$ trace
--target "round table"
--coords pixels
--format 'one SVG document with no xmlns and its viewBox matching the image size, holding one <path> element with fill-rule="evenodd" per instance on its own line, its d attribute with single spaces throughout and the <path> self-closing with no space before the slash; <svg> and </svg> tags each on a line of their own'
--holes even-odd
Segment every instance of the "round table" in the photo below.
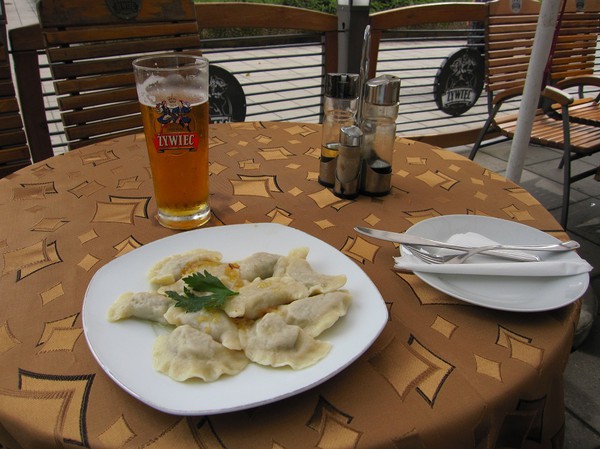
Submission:
<svg viewBox="0 0 600 449">
<path fill-rule="evenodd" d="M 389 309 L 389 320 L 378 340 L 357 361 L 325 383 L 288 399 L 247 410 L 207 416 L 183 417 L 161 413 L 125 393 L 105 374 L 88 349 L 82 330 L 81 309 L 88 282 L 99 268 L 123 254 L 175 232 L 157 224 L 149 168 L 143 135 L 131 135 L 93 145 L 29 166 L 0 181 L 1 263 L 0 291 L 0 444 L 8 448 L 77 447 L 104 448 L 400 448 L 560 448 L 564 429 L 563 375 L 578 314 L 578 302 L 551 312 L 527 313 L 501 312 L 464 303 L 430 287 L 413 274 L 394 272 L 391 268 L 396 246 L 356 235 L 354 225 L 401 231 L 426 218 L 451 214 L 488 215 L 530 225 L 565 240 L 566 236 L 551 215 L 523 188 L 455 153 L 401 138 L 396 141 L 392 192 L 384 197 L 360 197 L 355 200 L 342 200 L 317 182 L 320 147 L 320 125 L 297 123 L 249 123 L 213 124 L 210 129 L 211 203 L 214 213 L 210 226 L 270 221 L 300 229 L 336 247 L 359 264 L 378 287 Z"/>
</svg>

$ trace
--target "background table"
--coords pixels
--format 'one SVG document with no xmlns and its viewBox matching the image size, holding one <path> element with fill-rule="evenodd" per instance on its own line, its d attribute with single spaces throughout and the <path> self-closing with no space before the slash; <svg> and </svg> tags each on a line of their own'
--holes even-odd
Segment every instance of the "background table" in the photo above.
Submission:
<svg viewBox="0 0 600 449">
<path fill-rule="evenodd" d="M 140 246 L 173 233 L 157 224 L 145 144 L 141 135 L 128 136 L 74 151 L 28 167 L 0 181 L 0 311 L 0 444 L 10 448 L 80 447 L 103 448 L 401 448 L 561 448 L 564 422 L 562 373 L 567 360 L 579 305 L 574 304 L 552 312 L 525 314 L 500 312 L 469 305 L 438 292 L 413 275 L 392 272 L 392 257 L 398 252 L 392 244 L 361 238 L 352 229 L 357 225 L 403 231 L 422 219 L 447 214 L 482 214 L 513 220 L 567 238 L 551 215 L 522 188 L 452 152 L 401 139 L 397 141 L 392 192 L 387 197 L 341 200 L 317 182 L 320 145 L 320 126 L 297 123 L 242 123 L 211 126 L 211 203 L 215 214 L 210 225 L 271 221 L 300 229 L 333 245 L 360 265 L 378 286 L 388 306 L 390 319 L 379 339 L 358 361 L 326 383 L 284 401 L 240 412 L 187 418 L 160 413 L 128 395 L 109 379 L 94 360 L 86 344 L 81 323 L 81 304 L 89 281 L 99 267 Z"/>
</svg>

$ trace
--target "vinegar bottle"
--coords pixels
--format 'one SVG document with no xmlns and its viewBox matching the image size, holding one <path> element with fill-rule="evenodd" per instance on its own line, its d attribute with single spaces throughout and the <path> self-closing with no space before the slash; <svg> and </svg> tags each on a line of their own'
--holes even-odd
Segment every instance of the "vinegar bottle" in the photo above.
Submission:
<svg viewBox="0 0 600 449">
<path fill-rule="evenodd" d="M 334 73 L 326 75 L 325 84 L 324 111 L 319 176 L 318 180 L 323 186 L 333 187 L 335 182 L 335 172 L 339 146 L 341 128 L 354 125 L 355 123 L 358 104 L 358 80 L 359 76 L 355 74 Z"/>
</svg>

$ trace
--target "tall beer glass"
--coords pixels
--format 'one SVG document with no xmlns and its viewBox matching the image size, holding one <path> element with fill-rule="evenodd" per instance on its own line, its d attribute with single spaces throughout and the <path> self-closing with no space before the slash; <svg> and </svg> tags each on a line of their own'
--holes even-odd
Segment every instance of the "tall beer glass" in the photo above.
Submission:
<svg viewBox="0 0 600 449">
<path fill-rule="evenodd" d="M 167 54 L 143 57 L 135 60 L 133 64 L 138 96 L 140 103 L 158 213 L 157 219 L 163 226 L 174 229 L 191 229 L 203 225 L 210 219 L 208 157 L 209 89 L 208 85 L 209 63 L 204 57 L 179 54 Z"/>
</svg>

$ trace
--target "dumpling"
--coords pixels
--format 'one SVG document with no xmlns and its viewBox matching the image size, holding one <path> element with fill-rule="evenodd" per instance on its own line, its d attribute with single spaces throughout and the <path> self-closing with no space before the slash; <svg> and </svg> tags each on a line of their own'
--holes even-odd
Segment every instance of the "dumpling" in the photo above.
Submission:
<svg viewBox="0 0 600 449">
<path fill-rule="evenodd" d="M 212 310 L 202 309 L 196 312 L 186 312 L 183 308 L 172 306 L 167 311 L 164 316 L 168 323 L 176 326 L 187 325 L 202 331 L 209 335 L 228 349 L 237 350 L 241 349 L 237 327 L 233 321 L 222 310 Z"/>
<path fill-rule="evenodd" d="M 343 287 L 347 280 L 346 275 L 327 275 L 318 273 L 314 271 L 307 260 L 301 257 L 292 256 L 294 255 L 280 258 L 276 264 L 273 276 L 277 277 L 288 276 L 298 281 L 303 282 L 305 286 L 309 289 L 309 295 L 324 293 L 337 290 Z"/>
<path fill-rule="evenodd" d="M 168 308 L 175 302 L 164 295 L 152 292 L 140 292 L 136 293 L 128 292 L 121 295 L 110 307 L 107 313 L 107 317 L 109 321 L 116 321 L 127 318 L 134 317 L 158 322 L 166 325 L 164 315 Z"/>
<path fill-rule="evenodd" d="M 301 327 L 312 337 L 316 337 L 334 324 L 338 319 L 346 314 L 351 302 L 351 295 L 345 291 L 335 291 L 300 299 L 289 304 L 278 307 L 275 313 L 281 316 L 287 324 L 295 325 Z"/>
<path fill-rule="evenodd" d="M 157 289 L 157 292 L 163 294 L 167 291 L 173 291 L 180 294 L 184 294 L 184 287 L 186 284 L 183 279 L 188 275 L 198 272 L 204 273 L 205 270 L 219 279 L 229 290 L 237 291 L 249 282 L 244 281 L 240 276 L 240 269 L 236 264 L 220 263 L 209 261 L 202 261 L 192 264 L 188 264 L 182 274 L 182 278 L 171 284 L 162 286 Z"/>
<path fill-rule="evenodd" d="M 276 367 L 289 366 L 295 369 L 302 369 L 314 364 L 327 355 L 331 347 L 329 343 L 317 340 L 312 337 L 300 327 L 287 324 L 279 314 L 269 313 L 262 318 L 256 321 L 249 327 L 240 329 L 240 340 L 246 356 L 255 363 Z"/>
<path fill-rule="evenodd" d="M 200 261 L 220 262 L 222 257 L 221 253 L 215 251 L 211 251 L 203 249 L 196 249 L 180 254 L 170 256 L 158 262 L 150 268 L 148 275 L 148 279 L 152 284 L 163 285 L 168 285 L 174 283 L 181 278 L 182 274 L 188 265 L 197 263 Z"/>
<path fill-rule="evenodd" d="M 282 256 L 280 255 L 263 252 L 258 252 L 238 262 L 239 269 L 241 278 L 247 281 L 252 281 L 257 278 L 265 279 L 273 276 L 274 267 L 277 262 Z"/>
<path fill-rule="evenodd" d="M 191 378 L 199 378 L 208 382 L 216 380 L 224 374 L 233 375 L 242 371 L 249 363 L 243 352 L 230 350 L 214 340 L 206 333 L 187 325 L 181 325 L 168 335 L 162 335 L 157 338 L 153 347 L 153 363 L 156 370 L 165 374 L 177 381 L 184 381 Z"/>
<path fill-rule="evenodd" d="M 223 309 L 228 316 L 234 318 L 241 318 L 256 319 L 280 305 L 289 303 L 298 299 L 308 296 L 308 289 L 300 282 L 288 277 L 279 278 L 275 277 L 266 279 L 262 279 L 258 278 L 248 285 L 241 288 L 238 295 L 232 296 L 225 302 Z"/>
</svg>

